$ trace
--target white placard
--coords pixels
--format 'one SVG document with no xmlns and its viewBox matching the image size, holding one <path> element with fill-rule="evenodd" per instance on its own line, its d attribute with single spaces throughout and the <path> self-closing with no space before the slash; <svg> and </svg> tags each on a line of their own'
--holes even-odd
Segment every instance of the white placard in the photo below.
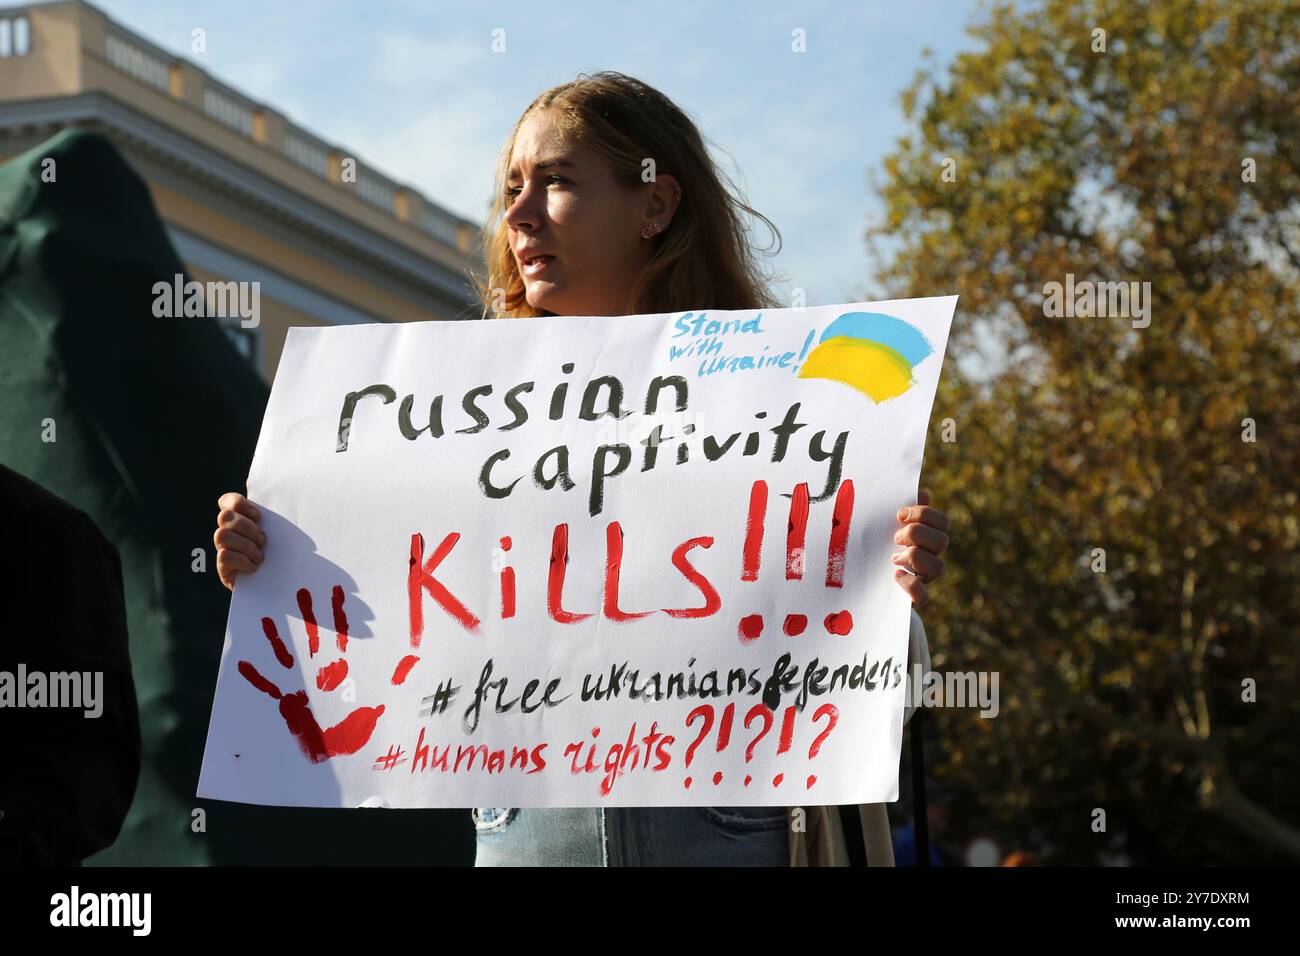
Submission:
<svg viewBox="0 0 1300 956">
<path fill-rule="evenodd" d="M 957 298 L 953 296 L 795 309 L 366 325 L 290 329 L 247 483 L 269 541 L 260 570 L 237 580 L 197 795 L 247 803 L 333 807 L 611 806 L 840 804 L 896 800 L 911 600 L 893 578 L 898 507 L 915 502 L 926 431 Z"/>
</svg>

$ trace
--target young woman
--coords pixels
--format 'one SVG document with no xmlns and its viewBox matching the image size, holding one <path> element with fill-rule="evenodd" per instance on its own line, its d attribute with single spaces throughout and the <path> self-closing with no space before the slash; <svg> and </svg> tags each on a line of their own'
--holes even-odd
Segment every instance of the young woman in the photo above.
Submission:
<svg viewBox="0 0 1300 956">
<path fill-rule="evenodd" d="M 719 310 L 777 308 L 749 244 L 744 214 L 762 220 L 780 238 L 771 222 L 744 203 L 715 166 L 694 123 L 662 93 L 626 75 L 606 71 L 546 90 L 524 111 L 499 161 L 496 198 L 487 229 L 486 275 L 475 277 L 485 317 L 648 314 L 706 308 Z M 472 812 L 477 832 L 476 865 L 786 865 L 790 858 L 786 807 L 620 807 L 616 808 L 477 808 Z M 948 522 L 922 492 L 920 504 L 900 510 L 895 578 L 918 606 L 928 599 L 927 585 L 943 575 Z M 236 574 L 256 571 L 267 543 L 255 504 L 233 491 L 221 497 L 215 539 L 219 577 L 232 590 Z"/>
</svg>

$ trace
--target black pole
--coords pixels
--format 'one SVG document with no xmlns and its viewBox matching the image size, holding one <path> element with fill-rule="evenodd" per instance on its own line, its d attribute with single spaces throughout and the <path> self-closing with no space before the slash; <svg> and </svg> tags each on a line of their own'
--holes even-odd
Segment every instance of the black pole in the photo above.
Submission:
<svg viewBox="0 0 1300 956">
<path fill-rule="evenodd" d="M 865 836 L 862 828 L 859 805 L 854 804 L 848 804 L 839 806 L 841 822 L 848 854 L 848 865 L 852 867 L 865 867 L 869 865 L 865 845 Z"/>
<path fill-rule="evenodd" d="M 923 708 L 918 705 L 909 721 L 911 733 L 911 760 L 915 847 L 916 857 L 914 865 L 920 867 L 930 867 L 929 840 L 925 785 L 923 731 L 925 715 Z"/>
</svg>

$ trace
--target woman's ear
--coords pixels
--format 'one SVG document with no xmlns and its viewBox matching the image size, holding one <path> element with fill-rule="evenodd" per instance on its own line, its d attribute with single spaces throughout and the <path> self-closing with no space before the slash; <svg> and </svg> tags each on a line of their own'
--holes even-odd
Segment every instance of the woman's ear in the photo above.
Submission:
<svg viewBox="0 0 1300 956">
<path fill-rule="evenodd" d="M 659 223 L 665 230 L 674 217 L 679 206 L 682 191 L 677 179 L 673 175 L 660 173 L 652 183 L 646 184 L 654 187 L 647 198 L 646 216 L 647 220 Z"/>
</svg>

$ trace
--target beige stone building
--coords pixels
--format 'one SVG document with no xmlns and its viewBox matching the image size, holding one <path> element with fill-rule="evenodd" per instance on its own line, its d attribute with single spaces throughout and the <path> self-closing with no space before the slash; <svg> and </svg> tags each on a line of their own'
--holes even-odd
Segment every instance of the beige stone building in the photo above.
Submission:
<svg viewBox="0 0 1300 956">
<path fill-rule="evenodd" d="M 413 189 L 387 177 L 344 146 L 326 142 L 273 109 L 224 84 L 188 60 L 171 55 L 80 0 L 0 7 L 0 162 L 32 148 L 71 124 L 92 129 L 110 138 L 146 182 L 191 280 L 259 282 L 260 316 L 255 329 L 236 319 L 219 320 L 268 383 L 273 378 L 288 326 L 478 317 L 466 270 L 481 257 L 480 226 L 449 213 Z"/>
</svg>

